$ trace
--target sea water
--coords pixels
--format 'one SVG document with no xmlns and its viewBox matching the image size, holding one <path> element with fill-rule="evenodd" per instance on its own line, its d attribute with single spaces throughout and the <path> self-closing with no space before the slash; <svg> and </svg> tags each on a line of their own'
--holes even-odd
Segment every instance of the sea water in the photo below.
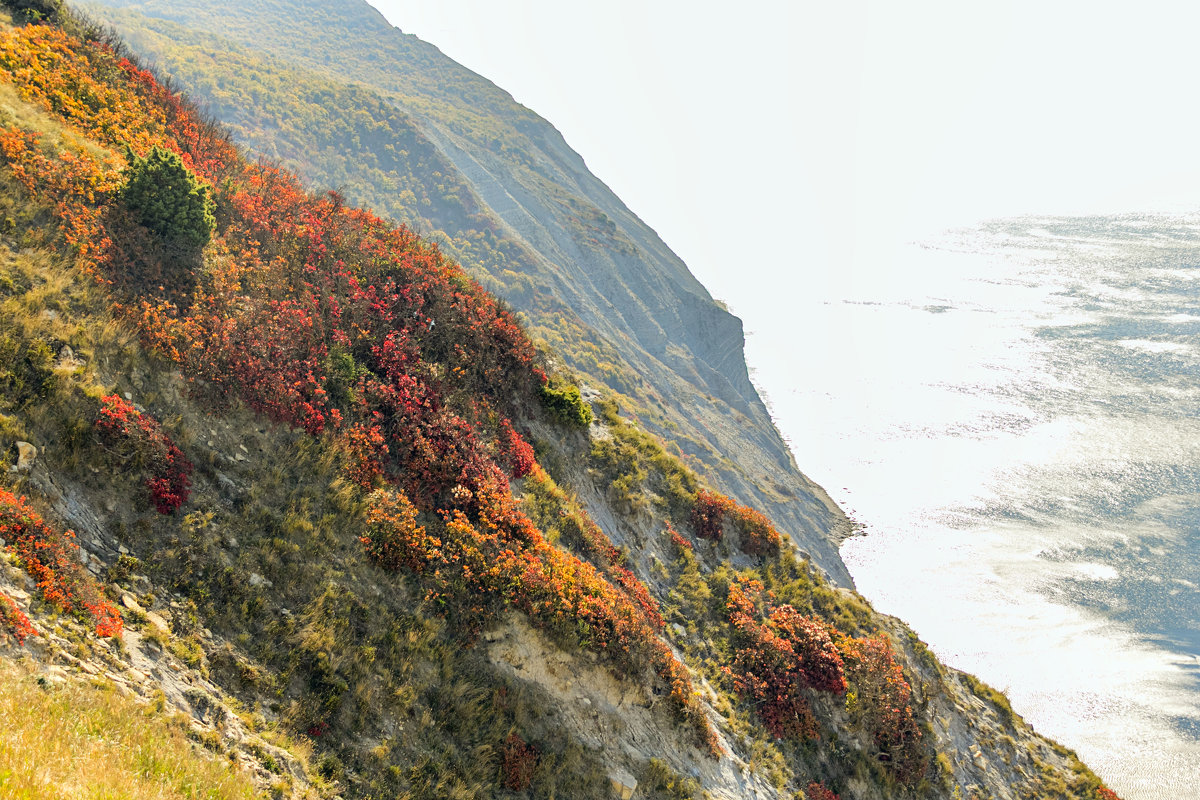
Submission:
<svg viewBox="0 0 1200 800">
<path fill-rule="evenodd" d="M 888 268 L 892 277 L 808 307 L 814 324 L 832 332 L 824 359 L 810 359 L 804 380 L 774 404 L 802 467 L 823 484 L 864 528 L 841 552 L 860 589 L 877 608 L 905 619 L 943 660 L 1008 692 L 1015 710 L 1041 732 L 1069 746 L 1126 800 L 1200 797 L 1200 217 L 1133 216 L 1094 218 L 1030 218 L 993 222 L 906 248 Z"/>
</svg>

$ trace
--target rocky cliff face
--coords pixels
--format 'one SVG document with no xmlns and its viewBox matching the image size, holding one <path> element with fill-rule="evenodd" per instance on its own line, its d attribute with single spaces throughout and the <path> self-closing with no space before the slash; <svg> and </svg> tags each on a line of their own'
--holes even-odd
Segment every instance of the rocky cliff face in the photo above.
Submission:
<svg viewBox="0 0 1200 800">
<path fill-rule="evenodd" d="M 90 12 L 111 23 L 238 132 L 244 144 L 271 158 L 280 158 L 316 184 L 342 186 L 350 198 L 384 210 L 430 234 L 489 287 L 525 314 L 533 333 L 549 341 L 570 366 L 591 383 L 624 396 L 623 406 L 655 433 L 678 446 L 717 487 L 766 512 L 841 585 L 853 584 L 835 548 L 850 526 L 828 495 L 800 472 L 748 376 L 741 321 L 719 306 L 665 243 L 594 175 L 550 123 L 514 102 L 506 92 L 442 55 L 435 47 L 390 26 L 376 11 L 358 0 L 319 3 L 296 0 L 228 4 L 193 0 L 112 0 Z M 285 110 L 261 90 L 262 71 L 290 69 L 288 81 L 356 82 L 405 115 L 405 130 L 373 140 L 368 135 L 317 144 L 319 125 L 283 136 Z M 401 152 L 412 162 L 431 147 L 436 154 L 437 184 L 411 203 L 396 199 L 396 181 L 381 182 L 355 169 L 363 150 Z M 272 57 L 246 70 L 238 46 Z M 405 175 L 419 174 L 422 166 L 412 163 L 396 168 Z M 354 109 L 337 106 L 326 113 L 351 116 Z M 241 70 L 221 71 L 221 63 L 243 63 Z"/>
</svg>

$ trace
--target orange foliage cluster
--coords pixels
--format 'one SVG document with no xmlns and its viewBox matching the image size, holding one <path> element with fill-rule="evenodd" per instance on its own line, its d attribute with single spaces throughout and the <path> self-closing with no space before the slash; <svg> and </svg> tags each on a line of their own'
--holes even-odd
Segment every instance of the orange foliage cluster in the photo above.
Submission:
<svg viewBox="0 0 1200 800">
<path fill-rule="evenodd" d="M 64 612 L 88 616 L 94 622 L 96 634 L 101 637 L 120 636 L 122 629 L 122 619 L 119 611 L 102 596 L 100 589 L 79 562 L 73 531 L 61 533 L 52 528 L 21 498 L 0 487 L 0 537 L 17 555 L 23 567 L 35 581 L 44 599 Z"/>
<path fill-rule="evenodd" d="M 815 738 L 818 734 L 816 721 L 806 696 L 806 690 L 813 689 L 840 695 L 847 689 L 842 660 L 830 634 L 837 633 L 822 621 L 801 616 L 788 604 L 769 610 L 760 607 L 766 603 L 762 583 L 744 578 L 729 587 L 727 608 L 734 633 L 735 652 L 732 667 L 726 668 L 740 694 L 754 704 L 766 728 L 778 738 Z"/>
<path fill-rule="evenodd" d="M 609 565 L 630 575 L 628 584 L 609 582 L 597 567 L 552 545 L 519 509 L 501 476 L 496 481 L 455 493 L 459 508 L 444 512 L 438 536 L 417 522 L 418 509 L 398 490 L 379 490 L 371 495 L 365 546 L 382 565 L 394 568 L 404 567 L 422 576 L 429 600 L 442 605 L 461 627 L 475 628 L 505 605 L 523 611 L 534 624 L 561 637 L 569 637 L 610 659 L 623 673 L 636 674 L 648 663 L 666 686 L 676 712 L 694 727 L 706 746 L 716 753 L 717 741 L 693 695 L 693 687 L 688 672 L 656 634 L 663 622 L 645 588 L 624 568 Z M 546 477 L 539 467 L 535 467 L 530 478 Z"/>
<path fill-rule="evenodd" d="M 26 615 L 9 596 L 0 591 L 0 635 L 11 635 L 19 645 L 23 645 L 27 637 L 37 635 L 36 629 Z"/>
<path fill-rule="evenodd" d="M 701 489 L 697 492 L 691 518 L 693 528 L 697 536 L 718 541 L 722 540 L 726 518 L 730 521 L 739 535 L 741 550 L 750 555 L 769 555 L 778 553 L 781 542 L 780 535 L 765 515 L 758 511 L 737 503 L 729 497 L 713 491 Z"/>
<path fill-rule="evenodd" d="M 106 46 L 72 41 L 57 31 L 26 26 L 0 39 L 0 66 L 26 97 L 109 148 L 128 142 L 139 155 L 158 145 L 174 152 L 214 190 L 218 231 L 206 252 L 205 270 L 195 272 L 170 257 L 114 200 L 119 159 L 99 160 L 86 149 L 53 155 L 41 151 L 34 137 L 16 129 L 0 132 L 0 153 L 33 194 L 55 206 L 83 267 L 111 286 L 148 345 L 178 364 L 199 395 L 215 405 L 237 399 L 271 419 L 336 438 L 347 455 L 347 478 L 373 491 L 364 546 L 384 567 L 409 569 L 421 576 L 430 594 L 470 630 L 503 603 L 522 609 L 541 627 L 571 633 L 634 675 L 648 662 L 668 686 L 675 706 L 715 751 L 716 739 L 694 697 L 688 673 L 655 633 L 663 624 L 656 605 L 597 526 L 585 517 L 577 521 L 581 540 L 599 568 L 552 546 L 513 500 L 507 477 L 537 474 L 533 453 L 508 419 L 533 407 L 547 376 L 535 363 L 535 351 L 514 316 L 431 245 L 368 212 L 346 207 L 338 193 L 309 196 L 293 175 L 238 159 L 227 138 L 150 75 Z"/>
<path fill-rule="evenodd" d="M 132 450 L 126 455 L 150 471 L 150 475 L 145 482 L 156 509 L 162 514 L 171 514 L 185 504 L 190 494 L 190 477 L 193 466 L 153 418 L 140 412 L 131 404 L 114 394 L 102 398 L 102 408 L 95 424 L 107 442 L 118 448 Z"/>
<path fill-rule="evenodd" d="M 536 487 L 536 491 L 554 498 L 561 511 L 559 523 L 563 537 L 606 575 L 608 579 L 624 593 L 629 601 L 636 605 L 657 632 L 666 627 L 658 604 L 651 596 L 646 586 L 640 582 L 627 566 L 624 554 L 614 546 L 611 540 L 593 520 L 575 504 L 569 501 L 566 495 L 539 466 L 535 466 L 527 479 L 531 488 Z"/>
<path fill-rule="evenodd" d="M 873 637 L 861 638 L 839 637 L 837 645 L 845 666 L 845 672 L 857 696 L 857 707 L 861 709 L 863 724 L 872 735 L 880 753 L 880 759 L 886 762 L 899 779 L 905 782 L 915 782 L 926 772 L 928 757 L 922 745 L 922 735 L 910 703 L 912 691 L 896 659 L 890 643 L 882 633 Z"/>
<path fill-rule="evenodd" d="M 677 555 L 681 556 L 686 551 L 690 551 L 694 549 L 692 543 L 678 532 L 669 519 L 664 522 L 665 529 L 669 536 L 672 543 L 676 550 Z"/>
</svg>

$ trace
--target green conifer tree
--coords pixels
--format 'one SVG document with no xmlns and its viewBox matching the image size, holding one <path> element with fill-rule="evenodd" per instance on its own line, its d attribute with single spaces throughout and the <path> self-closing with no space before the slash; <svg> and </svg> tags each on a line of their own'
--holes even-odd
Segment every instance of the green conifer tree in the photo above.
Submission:
<svg viewBox="0 0 1200 800">
<path fill-rule="evenodd" d="M 215 227 L 213 212 L 214 204 L 207 185 L 201 182 L 183 163 L 177 154 L 156 146 L 143 158 L 129 153 L 128 181 L 121 195 L 126 206 L 141 224 L 161 238 L 165 243 L 197 251 L 207 244 Z"/>
</svg>

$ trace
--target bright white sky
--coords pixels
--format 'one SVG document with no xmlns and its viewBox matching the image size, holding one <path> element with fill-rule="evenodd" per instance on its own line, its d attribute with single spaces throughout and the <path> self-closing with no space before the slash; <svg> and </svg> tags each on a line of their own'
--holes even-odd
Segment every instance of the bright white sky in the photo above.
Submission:
<svg viewBox="0 0 1200 800">
<path fill-rule="evenodd" d="M 777 399 L 805 371 L 796 344 L 821 334 L 798 319 L 797 306 L 818 299 L 840 299 L 868 286 L 910 279 L 887 258 L 892 245 L 985 217 L 1025 214 L 1196 209 L 1200 204 L 1199 5 L 1179 2 L 990 2 L 746 0 L 735 4 L 674 0 L 373 0 L 393 25 L 435 44 L 446 54 L 490 79 L 555 125 L 598 175 L 679 254 L 710 290 L 746 321 L 758 381 Z"/>
</svg>

